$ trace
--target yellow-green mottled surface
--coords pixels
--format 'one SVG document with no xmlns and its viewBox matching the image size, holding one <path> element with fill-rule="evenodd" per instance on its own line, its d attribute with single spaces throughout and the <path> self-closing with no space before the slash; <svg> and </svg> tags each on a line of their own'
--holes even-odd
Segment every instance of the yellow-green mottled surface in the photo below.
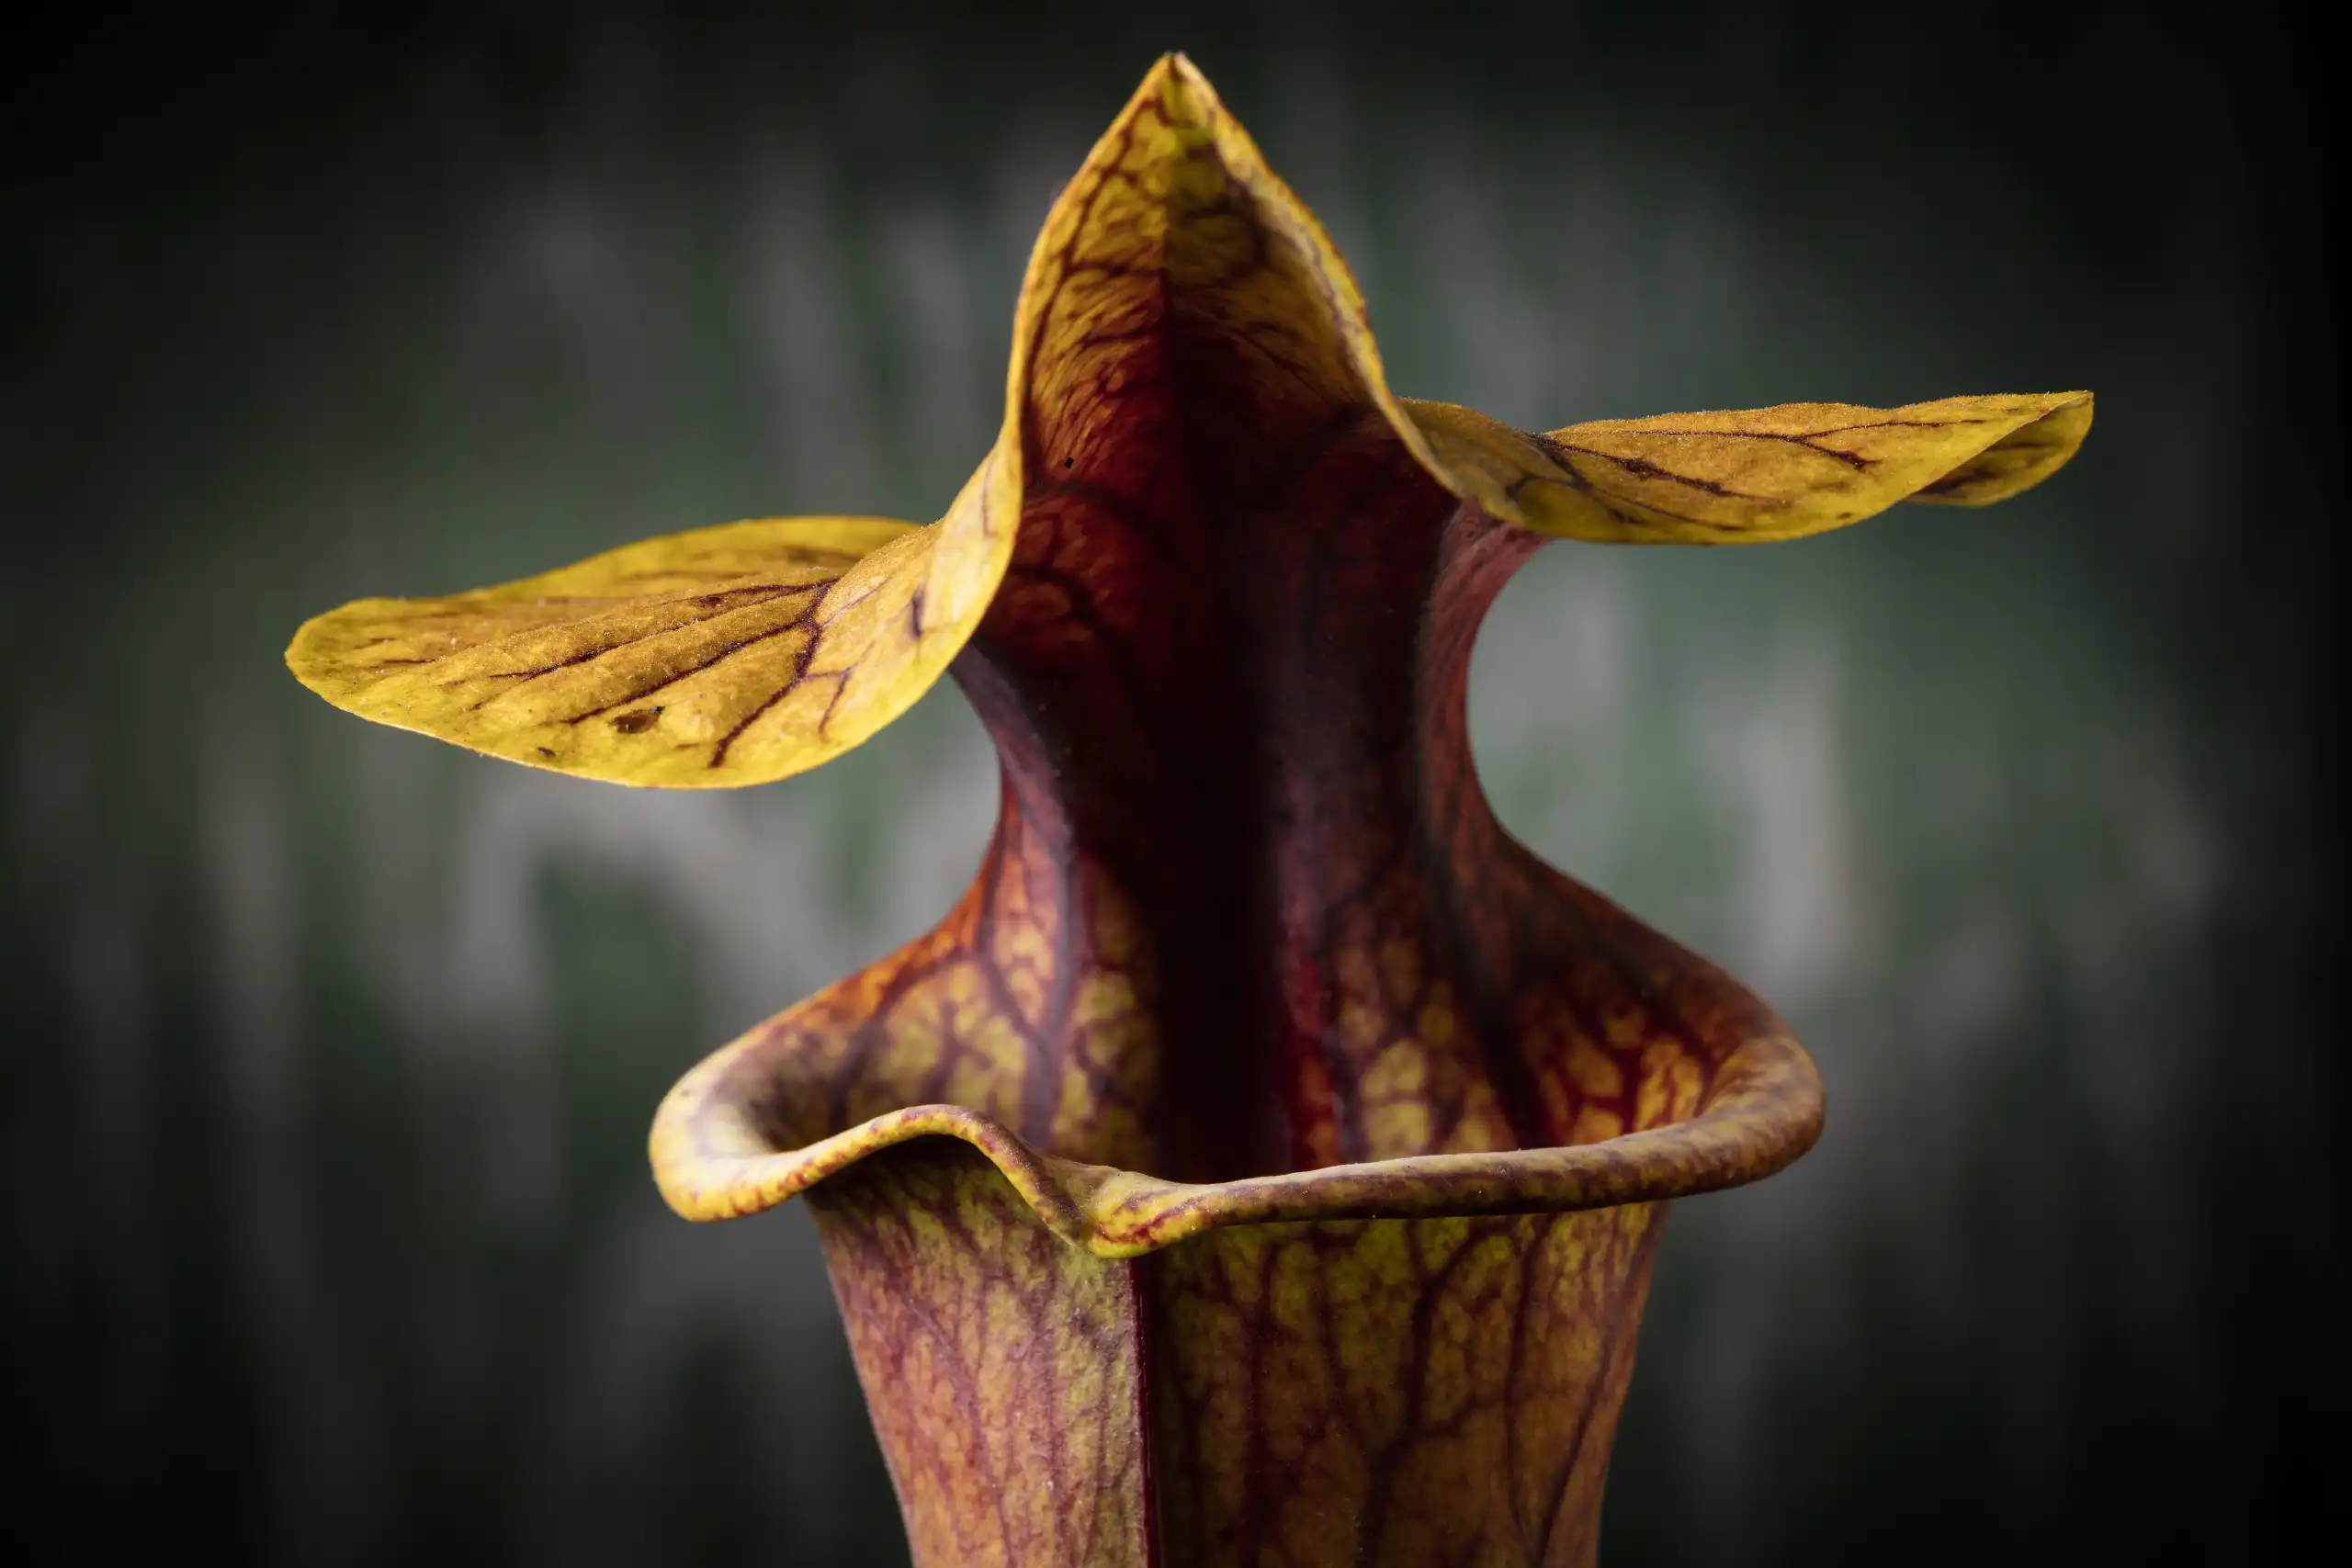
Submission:
<svg viewBox="0 0 2352 1568">
<path fill-rule="evenodd" d="M 931 934 L 755 1029 L 685 1077 L 657 1115 L 650 1155 L 664 1196 L 689 1218 L 735 1217 L 810 1190 L 883 1447 L 922 1568 L 1140 1568 L 1162 1551 L 1187 1564 L 1587 1565 L 1597 1549 L 1600 1494 L 1665 1200 L 1768 1177 L 1810 1147 L 1823 1118 L 1819 1076 L 1778 1017 L 1728 976 L 1544 863 L 1500 829 L 1470 765 L 1465 704 L 1470 650 L 1488 604 L 1542 539 L 1690 544 L 1776 541 L 1847 526 L 1908 498 L 1984 504 L 2037 484 L 2070 458 L 2090 425 L 2088 394 L 1955 398 L 1885 410 L 1815 403 L 1517 432 L 1468 410 L 1392 396 L 1355 281 L 1325 232 L 1185 59 L 1159 62 L 1047 213 L 1014 310 L 1007 403 L 996 442 L 940 523 L 775 519 L 655 540 L 541 578 L 448 600 L 359 602 L 307 624 L 288 657 L 305 683 L 346 708 L 532 765 L 642 785 L 746 784 L 813 767 L 870 736 L 953 664 L 1004 765 L 998 831 L 967 897 Z"/>
</svg>

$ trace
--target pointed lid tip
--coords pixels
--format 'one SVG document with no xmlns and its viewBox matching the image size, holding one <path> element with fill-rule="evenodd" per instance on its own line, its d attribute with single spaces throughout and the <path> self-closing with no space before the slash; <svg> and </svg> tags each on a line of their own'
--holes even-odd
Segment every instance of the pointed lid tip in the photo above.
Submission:
<svg viewBox="0 0 2352 1568">
<path fill-rule="evenodd" d="M 1134 97 L 1138 100 L 1156 98 L 1168 103 L 1215 105 L 1219 100 L 1216 92 L 1202 70 L 1182 51 L 1168 51 L 1159 56 L 1145 75 Z"/>
</svg>

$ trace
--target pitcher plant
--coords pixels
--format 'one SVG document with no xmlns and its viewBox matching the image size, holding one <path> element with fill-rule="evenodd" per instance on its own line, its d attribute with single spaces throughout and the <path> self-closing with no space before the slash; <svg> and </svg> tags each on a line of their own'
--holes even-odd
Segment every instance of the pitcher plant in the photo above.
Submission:
<svg viewBox="0 0 2352 1568">
<path fill-rule="evenodd" d="M 1902 501 L 1982 505 L 2018 493 L 2069 460 L 2091 423 L 2088 394 L 1961 397 L 1884 410 L 1830 403 L 1597 422 L 1539 434 L 1389 391 L 1358 288 L 1331 242 L 1188 61 L 1161 59 L 1050 209 L 1015 306 L 1003 420 L 993 446 L 937 523 L 832 515 L 745 521 L 640 542 L 536 578 L 440 599 L 358 601 L 304 625 L 288 656 L 300 681 L 341 708 L 526 765 L 627 784 L 706 789 L 780 780 L 861 745 L 952 670 L 1001 756 L 1001 815 L 976 881 L 934 931 L 745 1033 L 688 1073 L 657 1111 L 650 1153 L 662 1193 L 688 1219 L 727 1219 L 808 1194 L 914 1553 L 922 1568 L 1503 1567 L 1592 1562 L 1605 1472 L 1667 1200 L 1767 1177 L 1805 1152 L 1824 1115 L 1819 1077 L 1780 1019 L 1730 977 L 1544 863 L 1498 825 L 1467 750 L 1465 681 L 1480 618 L 1514 570 L 1544 542 L 1734 544 L 1789 539 L 1852 525 Z"/>
</svg>

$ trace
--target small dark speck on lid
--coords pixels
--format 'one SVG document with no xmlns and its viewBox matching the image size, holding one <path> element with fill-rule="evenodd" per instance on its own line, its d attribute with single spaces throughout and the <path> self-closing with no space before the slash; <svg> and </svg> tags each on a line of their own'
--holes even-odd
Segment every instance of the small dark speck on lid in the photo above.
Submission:
<svg viewBox="0 0 2352 1568">
<path fill-rule="evenodd" d="M 551 749 L 540 746 L 537 750 L 539 755 L 551 758 L 556 754 Z"/>
<path fill-rule="evenodd" d="M 1066 457 L 1064 464 L 1066 469 L 1074 467 L 1074 458 L 1069 457 Z"/>
</svg>

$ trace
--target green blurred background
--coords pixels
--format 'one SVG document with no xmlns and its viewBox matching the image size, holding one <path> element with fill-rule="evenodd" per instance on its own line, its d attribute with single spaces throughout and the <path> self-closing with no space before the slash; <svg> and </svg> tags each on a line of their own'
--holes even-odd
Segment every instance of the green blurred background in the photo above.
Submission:
<svg viewBox="0 0 2352 1568">
<path fill-rule="evenodd" d="M 1681 1206 L 1670 1230 L 1610 1489 L 1605 1563 L 2265 1561 L 2317 1498 L 2346 1384 L 2337 951 L 2340 330 L 2323 54 L 2286 12 L 2252 7 L 1750 5 L 874 8 L 840 14 L 500 2 L 467 7 L 85 10 L 17 36 L 0 70 L 0 854 L 5 854 L 0 1535 L 41 1562 L 865 1564 L 905 1558 L 807 1218 L 691 1228 L 660 1206 L 641 1156 L 650 1109 L 677 1073 L 740 1029 L 927 927 L 972 872 L 994 807 L 989 748 L 954 690 L 820 774 L 723 798 L 636 794 L 524 772 L 334 715 L 281 670 L 293 626 L 345 598 L 487 584 L 659 531 L 794 510 L 935 515 L 989 438 L 1021 260 L 1048 201 L 1159 50 L 1189 50 L 1356 264 L 1398 388 L 1535 426 L 1665 410 L 2093 387 L 2100 422 L 2082 459 L 2042 490 L 1985 513 L 1913 508 L 1836 537 L 1755 552 L 1546 550 L 1504 595 L 1479 649 L 1473 728 L 1505 821 L 1550 857 L 1751 980 L 1809 1040 L 1832 1088 L 1827 1135 L 1785 1177 Z"/>
</svg>

